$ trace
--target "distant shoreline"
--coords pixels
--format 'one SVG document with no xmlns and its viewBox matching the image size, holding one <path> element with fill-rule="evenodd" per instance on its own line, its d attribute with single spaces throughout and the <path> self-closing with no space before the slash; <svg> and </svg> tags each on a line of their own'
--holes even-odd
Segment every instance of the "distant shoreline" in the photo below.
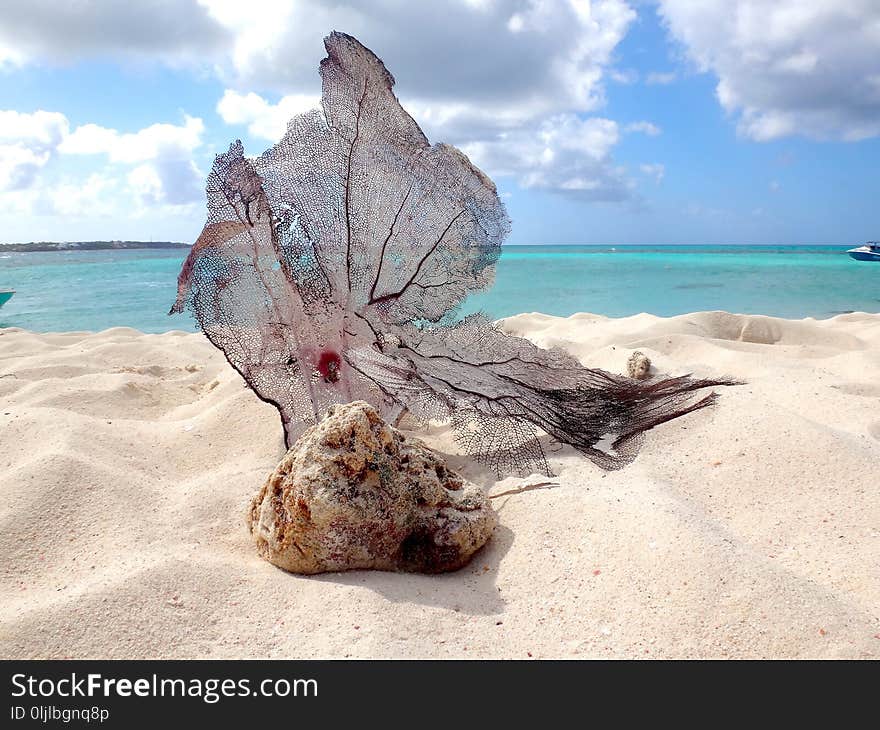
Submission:
<svg viewBox="0 0 880 730">
<path fill-rule="evenodd" d="M 779 251 L 788 250 L 799 252 L 810 249 L 845 250 L 849 244 L 655 244 L 520 244 L 504 243 L 502 249 L 525 248 L 543 248 L 552 249 L 559 248 L 609 250 L 613 251 L 630 250 L 682 249 L 686 250 L 709 249 L 716 249 L 718 253 L 723 253 L 727 250 L 772 249 Z M 82 251 L 154 249 L 159 250 L 178 250 L 191 248 L 190 244 L 179 242 L 157 241 L 117 241 L 38 242 L 20 243 L 0 243 L 0 252 L 44 252 L 77 250 Z"/>
<path fill-rule="evenodd" d="M 158 241 L 123 241 L 116 240 L 112 241 L 46 242 L 12 243 L 0 243 L 0 252 L 41 252 L 83 250 L 118 250 L 141 249 L 188 249 L 191 245 L 180 242 Z"/>
</svg>

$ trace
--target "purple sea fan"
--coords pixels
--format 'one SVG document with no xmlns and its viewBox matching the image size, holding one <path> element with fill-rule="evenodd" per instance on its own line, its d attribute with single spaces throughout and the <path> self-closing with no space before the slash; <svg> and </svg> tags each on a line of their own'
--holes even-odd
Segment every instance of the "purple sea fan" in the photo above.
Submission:
<svg viewBox="0 0 880 730">
<path fill-rule="evenodd" d="M 493 183 L 454 146 L 430 143 L 391 91 L 395 81 L 380 60 L 351 36 L 335 32 L 324 40 L 328 55 L 321 63 L 322 108 L 292 118 L 283 139 L 256 159 L 245 158 L 240 141 L 217 157 L 207 183 L 208 221 L 181 269 L 174 313 L 188 304 L 205 334 L 261 398 L 279 409 L 288 446 L 332 404 L 362 399 L 374 404 L 387 419 L 409 412 L 419 418 L 451 420 L 460 444 L 501 473 L 549 472 L 540 435 L 571 445 L 604 468 L 616 468 L 632 460 L 641 434 L 655 425 L 713 403 L 715 393 L 696 399 L 693 391 L 729 381 L 670 378 L 642 382 L 585 367 L 563 351 L 542 349 L 524 339 L 507 335 L 480 314 L 457 320 L 456 309 L 469 292 L 490 286 L 509 220 Z"/>
</svg>

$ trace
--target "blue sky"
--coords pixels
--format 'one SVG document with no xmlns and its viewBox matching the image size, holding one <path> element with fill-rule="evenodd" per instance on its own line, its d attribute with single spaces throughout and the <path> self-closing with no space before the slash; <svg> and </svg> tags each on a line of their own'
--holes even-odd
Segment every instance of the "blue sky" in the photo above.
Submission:
<svg viewBox="0 0 880 730">
<path fill-rule="evenodd" d="M 880 236 L 880 52 L 880 3 L 863 0 L 803 3 L 796 0 L 665 0 L 629 3 L 622 0 L 458 0 L 428 5 L 379 0 L 375 3 L 251 2 L 245 10 L 226 0 L 144 1 L 135 12 L 121 3 L 85 2 L 61 13 L 47 0 L 8 3 L 0 40 L 0 240 L 156 239 L 193 241 L 204 221 L 201 184 L 215 154 L 240 137 L 248 154 L 258 154 L 280 136 L 287 116 L 310 107 L 320 92 L 317 66 L 323 55 L 320 37 L 333 28 L 353 33 L 383 58 L 397 80 L 396 92 L 432 140 L 456 143 L 497 181 L 514 224 L 509 243 L 855 243 Z"/>
</svg>

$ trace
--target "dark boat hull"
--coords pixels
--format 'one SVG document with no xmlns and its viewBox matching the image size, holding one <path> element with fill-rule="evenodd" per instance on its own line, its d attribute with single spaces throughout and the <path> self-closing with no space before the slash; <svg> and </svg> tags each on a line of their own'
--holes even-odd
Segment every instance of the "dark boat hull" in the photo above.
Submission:
<svg viewBox="0 0 880 730">
<path fill-rule="evenodd" d="M 854 259 L 860 261 L 867 261 L 880 262 L 880 253 L 861 251 L 849 251 L 849 256 Z"/>
</svg>

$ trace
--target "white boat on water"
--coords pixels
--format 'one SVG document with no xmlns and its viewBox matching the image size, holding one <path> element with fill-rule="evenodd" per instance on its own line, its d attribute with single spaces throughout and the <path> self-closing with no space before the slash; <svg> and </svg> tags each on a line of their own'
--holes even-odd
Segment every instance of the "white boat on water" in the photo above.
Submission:
<svg viewBox="0 0 880 730">
<path fill-rule="evenodd" d="M 880 262 L 880 242 L 876 241 L 868 241 L 865 245 L 846 251 L 853 259 L 861 261 L 869 261 Z"/>
<path fill-rule="evenodd" d="M 15 291 L 10 289 L 0 289 L 0 308 L 15 294 Z"/>
</svg>

